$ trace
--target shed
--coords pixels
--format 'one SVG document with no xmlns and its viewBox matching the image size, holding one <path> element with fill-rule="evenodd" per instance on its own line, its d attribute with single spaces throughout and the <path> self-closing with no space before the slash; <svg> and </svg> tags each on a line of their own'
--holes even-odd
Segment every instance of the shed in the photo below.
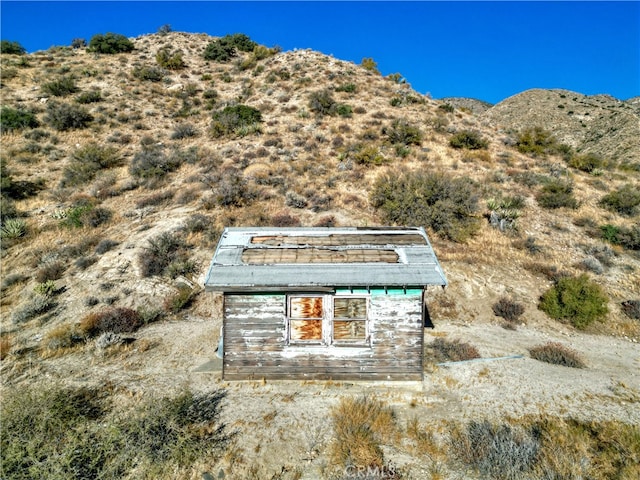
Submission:
<svg viewBox="0 0 640 480">
<path fill-rule="evenodd" d="M 205 290 L 223 293 L 223 378 L 230 380 L 255 379 L 421 380 L 423 373 L 423 335 L 425 326 L 431 326 L 425 300 L 427 286 L 447 286 L 447 281 L 423 228 L 352 228 L 226 228 L 221 237 L 205 280 Z"/>
</svg>

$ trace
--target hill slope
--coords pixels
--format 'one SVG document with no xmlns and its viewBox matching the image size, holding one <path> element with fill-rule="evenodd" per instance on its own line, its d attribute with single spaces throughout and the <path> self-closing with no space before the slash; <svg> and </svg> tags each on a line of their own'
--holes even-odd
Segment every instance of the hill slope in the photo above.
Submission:
<svg viewBox="0 0 640 480">
<path fill-rule="evenodd" d="M 622 302 L 640 300 L 640 259 L 638 255 L 638 210 L 600 201 L 608 194 L 631 200 L 640 183 L 636 103 L 556 91 L 526 91 L 477 115 L 421 95 L 369 69 L 310 50 L 237 52 L 229 62 L 205 60 L 202 55 L 213 38 L 202 34 L 172 33 L 133 38 L 134 51 L 107 56 L 61 47 L 24 56 L 2 56 L 2 99 L 3 115 L 2 154 L 2 382 L 8 388 L 52 381 L 75 386 L 102 385 L 122 403 L 130 397 L 161 396 L 188 386 L 198 392 L 225 386 L 229 399 L 225 419 L 240 431 L 235 458 L 230 453 L 222 463 L 230 478 L 249 478 L 251 457 L 264 478 L 296 478 L 291 471 L 317 479 L 328 459 L 327 416 L 340 397 L 379 392 L 407 425 L 413 415 L 430 422 L 544 414 L 638 424 L 640 322 L 628 315 Z M 425 344 L 440 338 L 473 342 L 484 358 L 521 355 L 517 364 L 495 362 L 460 364 L 450 370 L 430 362 L 423 385 L 222 383 L 214 361 L 220 326 L 220 299 L 200 292 L 219 235 L 224 226 L 382 225 L 395 220 L 425 226 L 451 285 L 444 291 L 427 291 L 427 301 L 436 330 L 426 333 Z M 567 320 L 555 321 L 538 309 L 539 297 L 560 279 L 584 274 L 607 294 L 609 314 L 579 331 Z M 540 124 L 579 150 L 606 154 L 620 163 L 591 174 L 572 168 L 559 156 L 529 157 L 505 142 L 505 133 Z M 444 468 L 451 478 L 470 478 L 436 457 L 412 455 L 408 445 L 386 445 L 385 455 L 410 469 L 418 479 Z M 576 381 L 575 370 L 533 360 L 528 349 L 552 340 L 577 350 L 588 363 Z M 540 196 L 559 181 L 571 182 L 569 206 L 544 207 Z M 507 323 L 494 313 L 494 305 L 503 297 L 525 308 L 519 322 Z M 445 200 L 430 211 L 425 178 L 441 178 Z M 160 69 L 156 55 L 165 47 L 170 57 L 180 52 L 185 67 L 173 70 Z M 106 312 L 130 329 L 113 338 L 97 321 Z M 40 125 L 6 129 L 12 112 L 28 112 Z M 390 193 L 404 193 L 401 217 L 376 199 Z M 422 179 L 421 187 L 411 191 L 394 179 Z M 299 436 L 324 447 L 310 455 Z M 200 477 L 201 465 L 180 474 L 184 478 Z M 480 148 L 459 148 L 475 138 Z M 456 202 L 470 206 L 461 214 Z"/>
<path fill-rule="evenodd" d="M 513 96 L 497 104 L 482 114 L 482 118 L 503 128 L 518 130 L 539 126 L 554 132 L 559 140 L 574 147 L 578 152 L 593 153 L 607 159 L 619 162 L 633 162 L 640 158 L 640 117 L 637 104 L 631 99 L 624 102 L 607 95 L 597 95 L 589 96 L 565 90 L 555 89 L 550 90 L 534 89 Z"/>
</svg>

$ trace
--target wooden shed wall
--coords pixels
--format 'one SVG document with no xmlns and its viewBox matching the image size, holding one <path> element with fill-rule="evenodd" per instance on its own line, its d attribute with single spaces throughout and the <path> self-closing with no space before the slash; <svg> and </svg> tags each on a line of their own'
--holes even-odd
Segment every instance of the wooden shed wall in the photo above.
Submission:
<svg viewBox="0 0 640 480">
<path fill-rule="evenodd" d="M 371 292 L 369 307 L 371 346 L 301 345 L 287 345 L 286 330 L 286 294 L 224 294 L 224 342 L 223 377 L 230 380 L 255 379 L 319 379 L 422 380 L 423 323 L 422 306 L 422 290 L 399 290 L 387 292 L 381 290 Z"/>
</svg>

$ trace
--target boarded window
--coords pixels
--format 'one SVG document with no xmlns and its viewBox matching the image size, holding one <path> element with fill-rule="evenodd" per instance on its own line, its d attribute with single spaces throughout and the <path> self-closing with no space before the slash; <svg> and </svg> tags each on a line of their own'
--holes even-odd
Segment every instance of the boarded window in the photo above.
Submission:
<svg viewBox="0 0 640 480">
<path fill-rule="evenodd" d="M 290 340 L 295 342 L 302 341 L 318 342 L 322 340 L 323 306 L 323 298 L 319 296 L 298 296 L 289 298 L 289 320 Z"/>
<path fill-rule="evenodd" d="M 334 304 L 333 335 L 334 342 L 339 343 L 363 343 L 367 342 L 367 298 L 334 298 Z"/>
</svg>

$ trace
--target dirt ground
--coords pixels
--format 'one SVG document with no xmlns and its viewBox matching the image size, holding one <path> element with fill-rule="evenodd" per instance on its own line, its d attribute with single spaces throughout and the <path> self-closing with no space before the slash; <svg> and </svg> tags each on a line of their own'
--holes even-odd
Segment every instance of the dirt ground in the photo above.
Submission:
<svg viewBox="0 0 640 480">
<path fill-rule="evenodd" d="M 215 355 L 221 320 L 206 315 L 217 305 L 206 299 L 184 320 L 154 323 L 139 332 L 138 339 L 129 347 L 107 352 L 95 348 L 38 363 L 37 375 L 82 384 L 112 384 L 124 395 L 161 395 L 186 387 L 196 391 L 224 388 L 227 393 L 222 417 L 230 429 L 238 432 L 232 454 L 219 465 L 213 475 L 226 474 L 225 478 L 241 478 L 251 471 L 258 472 L 256 478 L 268 478 L 277 473 L 296 471 L 304 478 L 320 478 L 327 466 L 325 451 L 331 437 L 330 410 L 343 396 L 374 395 L 392 406 L 402 426 L 415 416 L 423 425 L 437 429 L 447 420 L 470 420 L 516 418 L 531 414 L 640 423 L 640 345 L 632 340 L 579 332 L 559 324 L 548 323 L 542 328 L 536 320 L 508 331 L 497 321 L 486 319 L 436 321 L 436 329 L 425 331 L 425 344 L 439 337 L 462 340 L 476 346 L 482 359 L 445 365 L 427 364 L 423 382 L 374 382 L 266 381 L 226 382 L 221 379 L 221 362 Z M 584 370 L 541 363 L 529 357 L 528 348 L 555 340 L 577 351 L 588 366 Z M 408 470 L 412 478 L 426 478 L 430 462 L 389 446 L 384 457 Z M 12 379 L 35 374 L 26 370 Z M 445 478 L 459 478 L 452 472 Z"/>
</svg>

